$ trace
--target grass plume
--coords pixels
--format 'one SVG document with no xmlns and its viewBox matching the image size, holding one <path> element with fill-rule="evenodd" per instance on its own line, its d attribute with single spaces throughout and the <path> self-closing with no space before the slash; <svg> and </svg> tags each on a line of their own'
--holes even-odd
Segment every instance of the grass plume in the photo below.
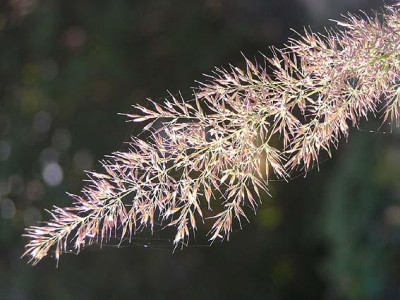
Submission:
<svg viewBox="0 0 400 300">
<path fill-rule="evenodd" d="M 261 189 L 268 191 L 268 179 L 273 177 L 289 180 L 295 170 L 308 171 L 318 160 L 321 150 L 331 155 L 342 137 L 348 137 L 350 127 L 359 125 L 360 120 L 372 114 L 399 125 L 400 101 L 400 12 L 393 5 L 371 17 L 365 14 L 361 16 L 347 15 L 343 21 L 337 21 L 337 28 L 321 34 L 308 30 L 291 40 L 281 49 L 272 48 L 272 55 L 264 58 L 262 64 L 245 59 L 246 66 L 243 70 L 232 66 L 228 69 L 217 69 L 193 93 L 193 100 L 189 101 L 172 95 L 161 104 L 151 101 L 148 107 L 135 105 L 137 113 L 127 115 L 133 122 L 145 122 L 146 139 L 132 138 L 128 152 L 115 152 L 102 162 L 104 169 L 102 173 L 88 172 L 89 181 L 80 195 L 71 195 L 74 202 L 70 207 L 50 209 L 51 220 L 40 225 L 27 228 L 24 235 L 29 239 L 23 256 L 28 256 L 33 265 L 52 252 L 57 260 L 62 253 L 72 250 L 77 252 L 95 242 L 108 242 L 118 230 L 121 240 L 135 234 L 144 228 L 151 228 L 158 223 L 175 229 L 174 247 L 186 245 L 192 233 L 206 217 L 214 220 L 208 236 L 210 241 L 229 239 L 234 223 L 247 222 L 248 207 L 255 211 L 259 203 Z"/>
</svg>

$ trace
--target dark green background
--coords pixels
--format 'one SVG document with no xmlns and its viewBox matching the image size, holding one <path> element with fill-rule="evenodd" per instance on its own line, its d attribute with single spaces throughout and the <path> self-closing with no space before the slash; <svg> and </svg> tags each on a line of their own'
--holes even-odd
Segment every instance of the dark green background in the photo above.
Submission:
<svg viewBox="0 0 400 300">
<path fill-rule="evenodd" d="M 271 182 L 272 199 L 265 197 L 258 213 L 244 229 L 233 234 L 230 242 L 206 247 L 206 241 L 200 239 L 184 251 L 171 254 L 167 239 L 173 236 L 148 238 L 144 236 L 133 245 L 120 249 L 91 247 L 78 256 L 64 255 L 57 270 L 54 259 L 46 259 L 33 268 L 20 259 L 25 241 L 21 237 L 24 227 L 49 217 L 42 209 L 71 203 L 64 191 L 79 193 L 84 177 L 83 169 L 100 169 L 98 160 L 112 151 L 127 149 L 123 143 L 141 131 L 117 112 L 131 112 L 131 104 L 144 103 L 147 97 L 159 100 L 169 92 L 188 94 L 195 81 L 204 78 L 201 73 L 210 73 L 214 66 L 243 65 L 241 51 L 250 58 L 271 45 L 282 45 L 292 34 L 290 27 L 300 31 L 309 24 L 318 32 L 342 13 L 381 7 L 384 3 L 379 0 L 338 1 L 318 0 L 240 0 L 76 1 L 2 0 L 0 14 L 0 299 L 308 299 L 400 299 L 400 134 L 368 133 L 379 129 L 379 120 L 362 123 L 361 130 L 352 130 L 349 142 L 343 141 L 332 159 L 321 164 L 320 169 L 289 183 Z"/>
</svg>

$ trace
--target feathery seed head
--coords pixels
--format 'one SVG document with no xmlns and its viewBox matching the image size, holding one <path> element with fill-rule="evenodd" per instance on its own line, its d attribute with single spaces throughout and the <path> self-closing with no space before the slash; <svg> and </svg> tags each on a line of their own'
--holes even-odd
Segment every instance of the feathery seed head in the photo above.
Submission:
<svg viewBox="0 0 400 300">
<path fill-rule="evenodd" d="M 176 234 L 173 243 L 175 247 L 187 244 L 190 235 L 206 217 L 214 220 L 209 235 L 210 241 L 228 239 L 235 222 L 248 221 L 245 207 L 258 208 L 261 190 L 266 190 L 270 176 L 289 180 L 295 170 L 308 171 L 317 162 L 321 150 L 331 155 L 341 137 L 348 137 L 350 127 L 356 125 L 370 114 L 381 113 L 384 121 L 399 124 L 400 96 L 400 12 L 394 7 L 386 7 L 384 13 L 373 17 L 348 15 L 345 20 L 335 22 L 340 29 L 319 34 L 307 30 L 296 39 L 291 39 L 283 49 L 272 48 L 272 57 L 266 57 L 263 67 L 245 58 L 246 66 L 244 70 L 231 66 L 229 70 L 217 68 L 207 81 L 194 90 L 192 102 L 172 95 L 161 105 L 150 100 L 150 107 L 135 105 L 138 114 L 127 114 L 128 118 L 135 122 L 148 122 L 144 129 L 149 134 L 146 140 L 133 138 L 128 151 L 114 153 L 103 162 L 104 173 L 88 172 L 88 181 L 80 196 L 70 195 L 75 201 L 71 207 L 63 208 L 55 207 L 50 211 L 51 219 L 42 226 L 27 227 L 25 236 L 29 239 L 24 253 L 34 265 L 53 250 L 57 261 L 62 253 L 73 250 L 77 252 L 95 242 L 109 242 L 118 232 L 121 241 L 145 228 L 153 229 L 156 224 L 175 228 Z M 385 99 L 384 110 L 378 111 L 379 103 Z"/>
</svg>

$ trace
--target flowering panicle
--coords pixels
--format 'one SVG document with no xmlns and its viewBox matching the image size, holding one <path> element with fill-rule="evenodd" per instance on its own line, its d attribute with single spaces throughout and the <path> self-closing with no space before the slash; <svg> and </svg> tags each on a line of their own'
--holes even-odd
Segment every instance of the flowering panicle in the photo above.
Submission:
<svg viewBox="0 0 400 300">
<path fill-rule="evenodd" d="M 342 136 L 347 138 L 350 126 L 357 126 L 361 118 L 367 118 L 368 114 L 382 112 L 384 121 L 399 122 L 400 98 L 400 13 L 395 7 L 387 7 L 382 15 L 358 17 L 351 15 L 336 24 L 343 30 L 327 31 L 325 35 L 307 31 L 297 39 L 291 39 L 283 49 L 272 48 L 272 57 L 265 57 L 263 66 L 246 59 L 246 66 L 244 70 L 231 66 L 229 70 L 219 69 L 193 92 L 193 100 L 189 101 L 172 95 L 162 104 L 151 102 L 150 107 L 135 106 L 140 113 L 126 115 L 134 122 L 148 122 L 144 129 L 147 139 L 132 138 L 128 152 L 116 152 L 103 162 L 104 173 L 88 172 L 89 182 L 83 190 L 82 196 L 71 195 L 75 201 L 71 207 L 64 208 L 54 207 L 50 212 L 52 219 L 42 225 L 26 228 L 26 235 L 29 239 L 25 254 L 34 265 L 53 250 L 58 260 L 61 253 L 74 249 L 77 253 L 83 247 L 96 242 L 107 242 L 118 234 L 122 240 L 147 227 L 153 229 L 154 223 L 175 228 L 176 232 L 173 245 L 186 245 L 191 234 L 206 217 L 214 220 L 209 235 L 210 241 L 229 238 L 235 220 L 240 224 L 246 217 L 246 207 L 250 207 L 255 211 L 259 203 L 261 189 L 267 191 L 268 180 L 272 175 L 288 181 L 296 168 L 307 171 L 317 162 L 321 149 L 330 155 Z M 384 101 L 383 109 L 378 109 L 380 101 Z"/>
</svg>

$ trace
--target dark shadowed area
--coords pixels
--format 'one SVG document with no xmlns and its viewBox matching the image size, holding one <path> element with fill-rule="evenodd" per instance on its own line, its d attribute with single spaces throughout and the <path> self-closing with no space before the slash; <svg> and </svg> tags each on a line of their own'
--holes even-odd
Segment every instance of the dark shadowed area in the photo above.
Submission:
<svg viewBox="0 0 400 300">
<path fill-rule="evenodd" d="M 244 228 L 233 233 L 229 242 L 210 244 L 200 236 L 208 230 L 200 228 L 198 239 L 192 239 L 188 248 L 172 253 L 173 234 L 156 232 L 152 237 L 144 233 L 122 247 L 94 245 L 77 255 L 62 255 L 58 269 L 54 258 L 47 258 L 34 267 L 29 266 L 26 259 L 20 259 L 26 240 L 21 235 L 25 227 L 49 218 L 45 208 L 68 205 L 72 202 L 65 192 L 79 193 L 85 178 L 84 170 L 102 170 L 98 160 L 114 151 L 127 149 L 126 141 L 140 133 L 141 125 L 125 122 L 126 118 L 117 113 L 132 112 L 131 104 L 146 104 L 146 98 L 162 101 L 168 91 L 190 97 L 192 87 L 216 66 L 245 66 L 241 52 L 249 58 L 260 57 L 258 51 L 268 54 L 268 45 L 281 46 L 305 26 L 320 32 L 347 11 L 379 9 L 385 4 L 380 0 L 203 0 L 99 1 L 23 0 L 1 0 L 0 5 L 0 299 L 155 299 L 267 299 L 280 300 L 303 299 L 400 300 L 400 132 L 387 126 L 380 128 L 381 121 L 373 117 L 351 132 L 348 142 L 343 140 L 332 159 L 322 159 L 319 168 L 290 182 L 270 182 L 271 198 L 265 194 L 257 213 Z"/>
</svg>

